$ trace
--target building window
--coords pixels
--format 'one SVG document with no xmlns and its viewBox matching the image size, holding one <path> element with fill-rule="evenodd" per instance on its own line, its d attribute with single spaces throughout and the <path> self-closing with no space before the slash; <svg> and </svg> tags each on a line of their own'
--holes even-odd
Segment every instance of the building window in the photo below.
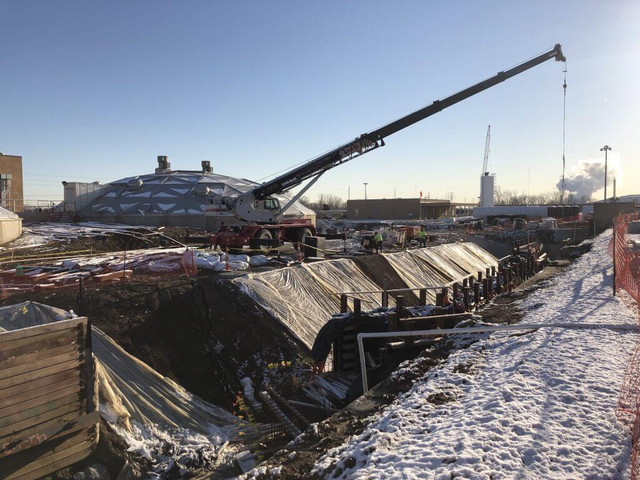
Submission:
<svg viewBox="0 0 640 480">
<path fill-rule="evenodd" d="M 14 207 L 11 205 L 9 203 L 10 198 L 11 182 L 12 174 L 0 174 L 0 206 L 5 207 L 3 208 Z"/>
</svg>

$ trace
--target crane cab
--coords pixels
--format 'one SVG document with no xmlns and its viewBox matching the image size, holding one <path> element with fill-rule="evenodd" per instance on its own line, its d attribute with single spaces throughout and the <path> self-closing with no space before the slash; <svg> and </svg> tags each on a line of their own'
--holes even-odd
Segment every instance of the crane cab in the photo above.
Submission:
<svg viewBox="0 0 640 480">
<path fill-rule="evenodd" d="M 259 210 L 275 211 L 279 212 L 281 208 L 279 200 L 273 197 L 268 197 L 262 200 L 256 200 L 254 203 L 254 209 Z"/>
</svg>

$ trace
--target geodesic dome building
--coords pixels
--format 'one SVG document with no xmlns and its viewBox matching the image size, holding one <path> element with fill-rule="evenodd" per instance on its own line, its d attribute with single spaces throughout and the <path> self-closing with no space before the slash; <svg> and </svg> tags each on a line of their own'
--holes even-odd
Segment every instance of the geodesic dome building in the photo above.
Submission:
<svg viewBox="0 0 640 480">
<path fill-rule="evenodd" d="M 233 198 L 260 184 L 251 181 L 212 173 L 209 162 L 203 162 L 202 171 L 171 171 L 165 157 L 158 157 L 159 166 L 154 173 L 125 178 L 103 185 L 96 183 L 77 183 L 65 182 L 65 207 L 80 219 L 110 223 L 120 223 L 134 225 L 196 227 L 216 231 L 222 224 L 229 225 L 240 224 L 222 198 Z M 284 214 L 284 218 L 310 218 L 315 224 L 315 213 L 296 201 Z M 284 194 L 277 196 L 283 206 L 289 200 Z"/>
</svg>

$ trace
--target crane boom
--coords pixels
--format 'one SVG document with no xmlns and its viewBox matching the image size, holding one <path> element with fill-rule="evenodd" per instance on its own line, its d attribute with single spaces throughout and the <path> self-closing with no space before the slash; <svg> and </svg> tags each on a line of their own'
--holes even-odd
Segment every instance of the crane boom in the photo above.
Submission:
<svg viewBox="0 0 640 480">
<path fill-rule="evenodd" d="M 529 60 L 452 95 L 436 101 L 425 107 L 388 124 L 358 137 L 275 178 L 262 184 L 238 197 L 234 207 L 234 214 L 243 220 L 264 223 L 277 221 L 281 213 L 279 206 L 273 208 L 273 202 L 269 202 L 272 208 L 265 206 L 268 202 L 260 202 L 272 195 L 280 193 L 299 185 L 306 180 L 318 176 L 328 170 L 375 149 L 385 145 L 384 138 L 412 125 L 449 107 L 548 60 L 566 61 L 560 44 L 556 44 L 552 49 Z"/>
<path fill-rule="evenodd" d="M 486 137 L 484 154 L 483 163 L 482 174 L 480 175 L 484 175 L 488 174 L 488 163 L 490 151 L 490 126 L 489 124 L 487 131 Z"/>
</svg>

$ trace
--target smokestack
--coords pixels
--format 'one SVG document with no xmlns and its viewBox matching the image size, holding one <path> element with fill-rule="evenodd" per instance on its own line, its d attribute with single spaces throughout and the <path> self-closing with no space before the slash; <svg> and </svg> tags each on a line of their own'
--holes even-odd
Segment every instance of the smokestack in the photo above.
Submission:
<svg viewBox="0 0 640 480">
<path fill-rule="evenodd" d="M 163 173 L 167 173 L 171 172 L 170 165 L 169 161 L 167 156 L 158 155 L 160 156 L 157 156 L 158 167 L 155 169 L 155 173 L 158 174 Z"/>
<path fill-rule="evenodd" d="M 211 166 L 211 162 L 209 161 L 203 161 L 201 162 L 202 168 L 202 172 L 205 173 L 212 173 L 213 171 L 213 170 Z"/>
</svg>

